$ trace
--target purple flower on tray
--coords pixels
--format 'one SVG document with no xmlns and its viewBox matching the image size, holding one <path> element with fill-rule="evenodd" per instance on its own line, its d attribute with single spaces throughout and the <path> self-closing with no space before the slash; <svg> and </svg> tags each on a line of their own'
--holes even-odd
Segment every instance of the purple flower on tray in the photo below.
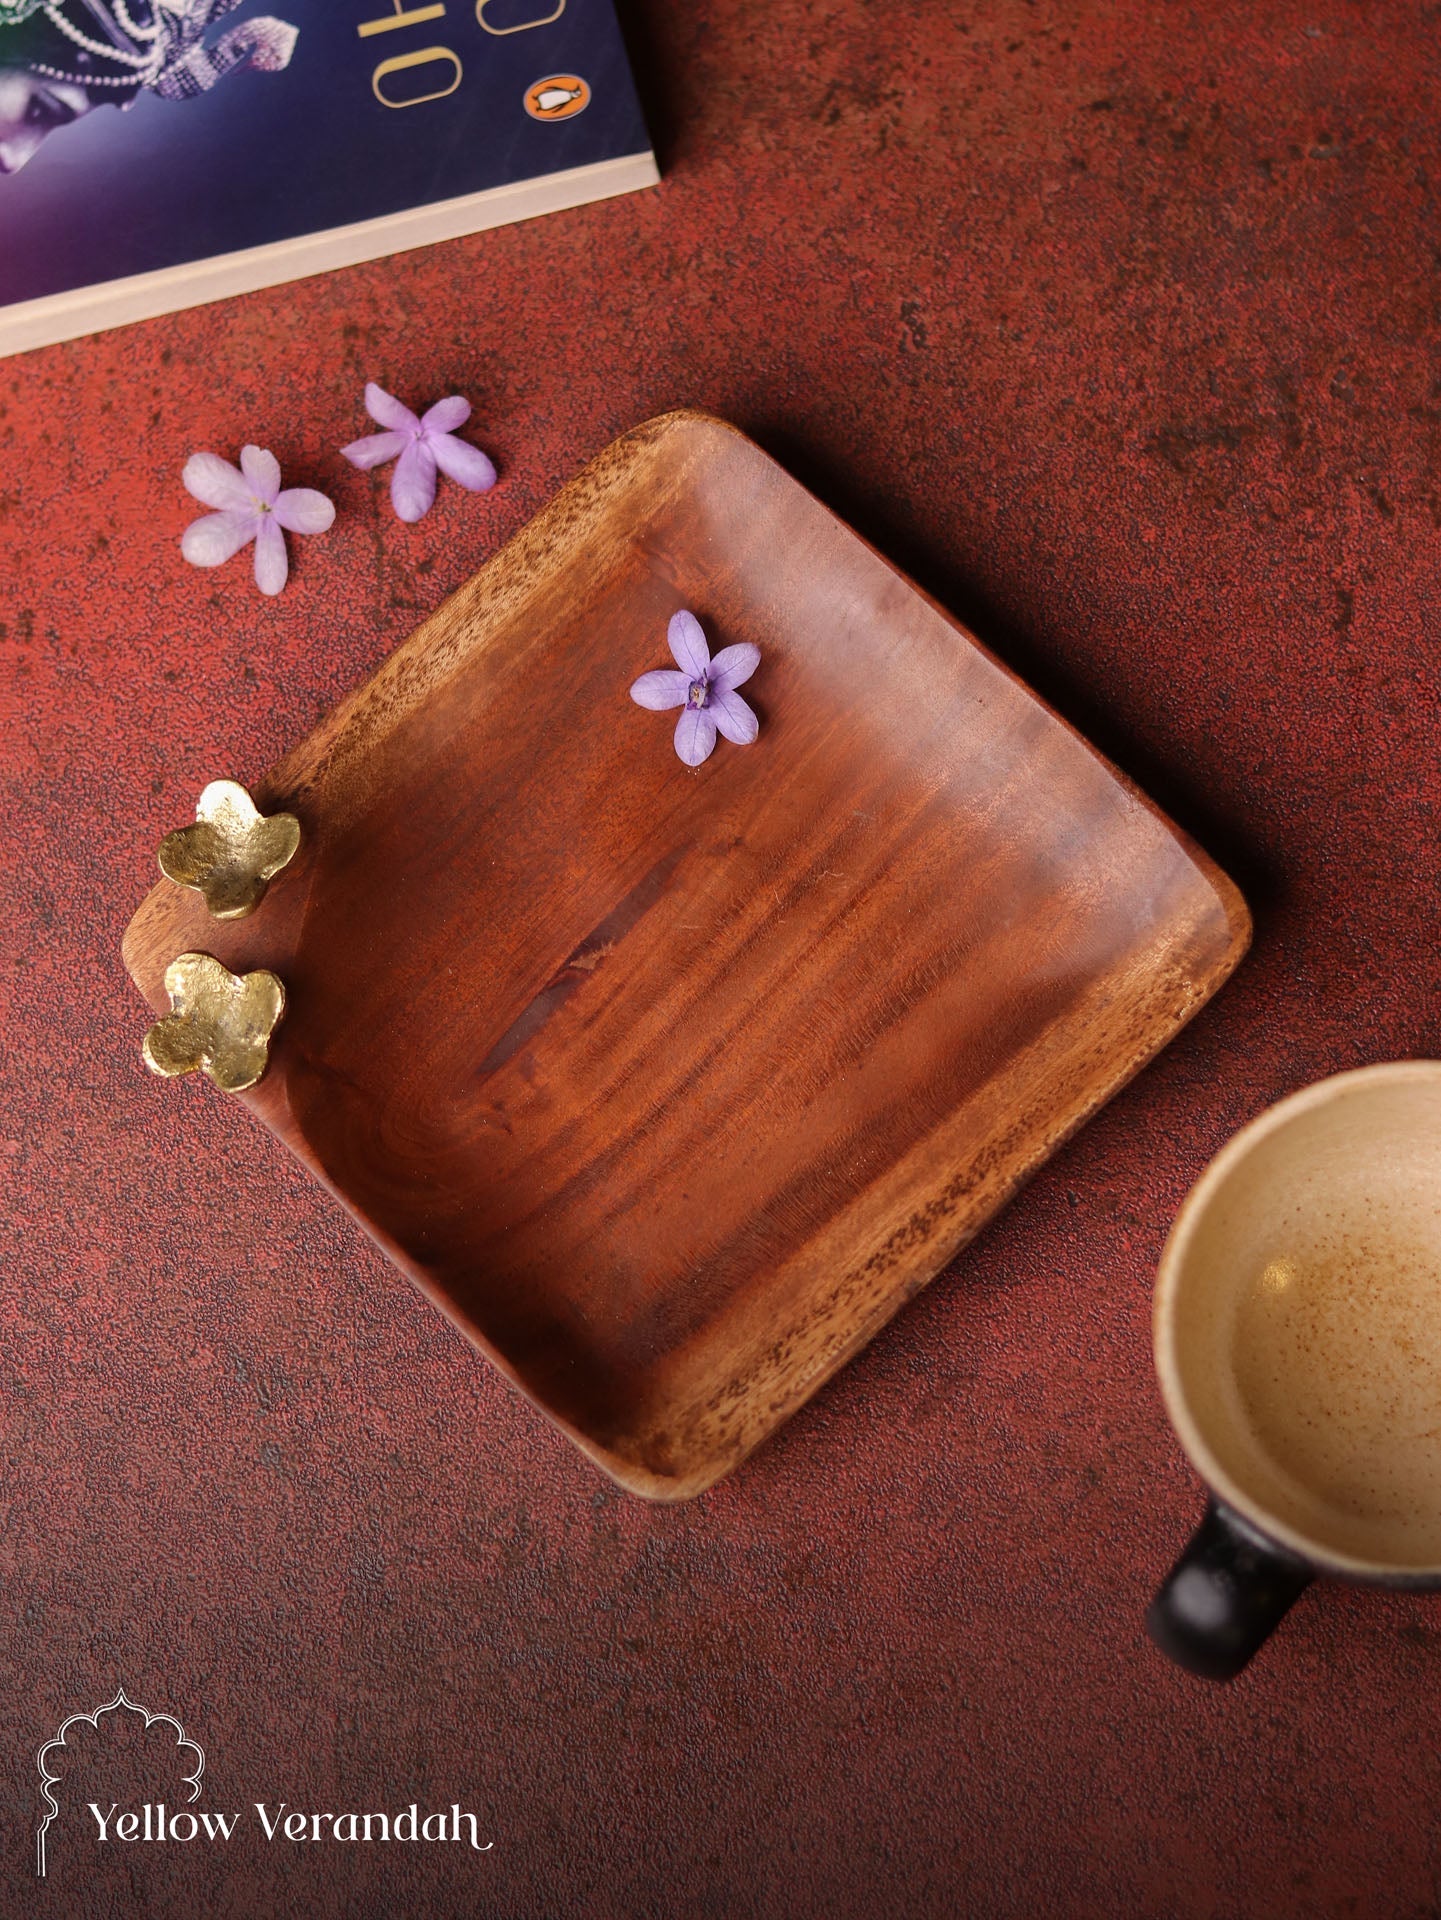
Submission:
<svg viewBox="0 0 1441 1920">
<path fill-rule="evenodd" d="M 341 449 L 343 457 L 364 471 L 398 457 L 391 483 L 391 498 L 396 513 L 403 522 L 418 522 L 434 503 L 438 470 L 471 491 L 484 492 L 496 484 L 496 467 L 482 451 L 455 437 L 453 431 L 463 425 L 471 413 L 470 403 L 458 394 L 439 400 L 420 417 L 372 381 L 365 388 L 366 412 L 386 431 L 361 438 Z"/>
<path fill-rule="evenodd" d="M 327 531 L 336 516 L 334 506 L 324 494 L 308 488 L 282 490 L 280 465 L 272 453 L 249 444 L 242 449 L 239 469 L 211 452 L 197 452 L 188 459 L 182 473 L 183 484 L 194 497 L 217 510 L 189 524 L 181 541 L 183 557 L 195 566 L 217 567 L 254 540 L 254 573 L 257 586 L 267 595 L 279 594 L 288 579 L 288 561 L 283 529 L 300 535 Z"/>
<path fill-rule="evenodd" d="M 737 745 L 749 744 L 757 738 L 759 723 L 754 711 L 735 689 L 755 672 L 760 660 L 759 648 L 747 642 L 726 647 L 712 660 L 703 630 L 694 615 L 682 609 L 669 620 L 667 639 L 678 670 L 662 669 L 644 673 L 630 687 L 631 698 L 644 708 L 659 711 L 681 707 L 674 738 L 675 752 L 687 766 L 698 766 L 712 753 L 718 732 Z"/>
</svg>

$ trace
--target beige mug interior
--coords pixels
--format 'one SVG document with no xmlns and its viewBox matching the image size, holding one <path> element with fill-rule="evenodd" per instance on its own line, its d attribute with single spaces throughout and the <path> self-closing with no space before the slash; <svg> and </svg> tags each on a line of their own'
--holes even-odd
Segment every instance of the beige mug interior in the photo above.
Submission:
<svg viewBox="0 0 1441 1920">
<path fill-rule="evenodd" d="M 1162 1257 L 1155 1303 L 1155 1361 L 1168 1412 L 1192 1463 L 1218 1495 L 1274 1537 L 1338 1571 L 1364 1577 L 1441 1575 L 1441 1061 L 1371 1067 L 1323 1081 L 1279 1104 L 1238 1134 L 1207 1169 L 1181 1210 Z"/>
</svg>

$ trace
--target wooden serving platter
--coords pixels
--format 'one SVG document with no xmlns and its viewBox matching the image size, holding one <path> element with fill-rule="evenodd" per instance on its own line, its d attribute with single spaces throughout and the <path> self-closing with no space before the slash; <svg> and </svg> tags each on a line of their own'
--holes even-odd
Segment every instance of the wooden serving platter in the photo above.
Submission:
<svg viewBox="0 0 1441 1920">
<path fill-rule="evenodd" d="M 244 1099 L 438 1306 L 581 1448 L 628 1489 L 663 1500 L 701 1492 L 767 1436 L 953 1256 L 1054 1148 L 1165 1044 L 1231 972 L 1248 943 L 1249 918 L 1236 888 L 1149 802 L 963 630 L 735 429 L 684 411 L 653 420 L 614 443 L 254 790 L 262 806 L 299 815 L 303 847 L 252 919 L 217 924 L 194 895 L 158 884 L 126 932 L 124 958 L 147 1000 L 164 1011 L 164 966 L 189 948 L 281 975 L 289 1000 L 267 1077 Z M 763 661 L 744 691 L 763 719 L 758 741 L 685 769 L 670 744 L 675 716 L 642 711 L 627 695 L 640 672 L 667 664 L 666 622 L 683 605 L 698 614 L 715 648 L 752 640 Z"/>
</svg>

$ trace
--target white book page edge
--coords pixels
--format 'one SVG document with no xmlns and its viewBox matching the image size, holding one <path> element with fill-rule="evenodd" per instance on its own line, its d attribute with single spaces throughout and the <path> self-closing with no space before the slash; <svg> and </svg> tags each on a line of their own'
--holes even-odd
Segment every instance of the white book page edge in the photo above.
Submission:
<svg viewBox="0 0 1441 1920">
<path fill-rule="evenodd" d="M 660 182 L 654 154 L 644 151 L 337 228 L 19 303 L 0 311 L 0 358 L 195 306 L 637 190 Z"/>
</svg>

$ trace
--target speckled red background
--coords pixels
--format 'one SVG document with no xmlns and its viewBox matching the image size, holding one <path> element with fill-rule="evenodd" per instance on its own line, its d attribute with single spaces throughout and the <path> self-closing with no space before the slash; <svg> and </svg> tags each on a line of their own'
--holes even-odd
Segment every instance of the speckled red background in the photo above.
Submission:
<svg viewBox="0 0 1441 1920">
<path fill-rule="evenodd" d="M 660 190 L 38 354 L 0 366 L 4 774 L 3 1451 L 0 1455 L 0 1910 L 9 1915 L 899 1916 L 1428 1916 L 1441 1905 L 1441 1600 L 1316 1588 L 1244 1679 L 1218 1691 L 1171 1671 L 1142 1638 L 1142 1607 L 1200 1505 L 1152 1384 L 1148 1321 L 1152 1267 L 1180 1195 L 1237 1123 L 1308 1078 L 1372 1059 L 1438 1052 L 1437 720 L 1441 387 L 1441 71 L 1435 10 L 1399 4 L 877 6 L 643 1 L 625 14 L 667 178 Z M 984 637 L 1230 867 L 1257 911 L 1255 953 L 1207 1013 L 1048 1168 L 976 1246 L 743 1471 L 692 1506 L 654 1510 L 616 1493 L 477 1359 L 247 1115 L 205 1086 L 151 1081 L 137 1055 L 146 1018 L 117 951 L 160 839 L 214 773 L 257 776 L 618 430 L 678 402 L 732 417 Z M 474 1807 L 495 1850 L 267 1845 L 254 1823 L 228 1847 L 99 1848 L 72 1811 L 54 1832 L 50 1881 L 32 1880 L 37 1743 L 121 1684 L 206 1744 L 205 1807 Z M 340 502 L 334 532 L 299 547 L 285 596 L 263 601 L 243 560 L 208 575 L 180 563 L 185 454 L 250 438 Z M 382 485 L 339 464 L 367 375 L 418 401 L 464 389 L 504 479 L 485 500 L 450 489 L 418 528 L 392 519 Z"/>
</svg>

